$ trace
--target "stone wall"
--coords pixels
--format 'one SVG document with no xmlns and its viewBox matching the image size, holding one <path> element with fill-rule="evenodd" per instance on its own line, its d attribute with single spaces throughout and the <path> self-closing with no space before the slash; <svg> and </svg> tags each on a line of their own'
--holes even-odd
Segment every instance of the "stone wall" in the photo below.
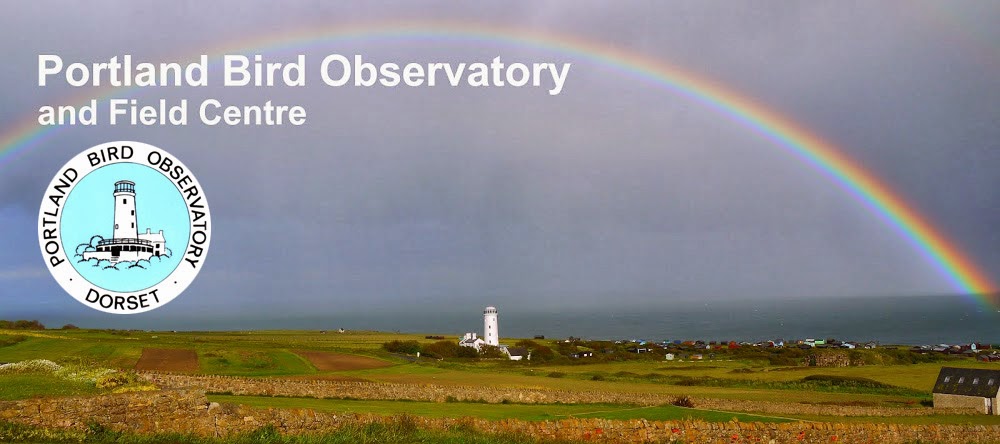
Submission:
<svg viewBox="0 0 1000 444">
<path fill-rule="evenodd" d="M 284 433 L 297 434 L 323 432 L 350 425 L 400 421 L 400 418 L 385 418 L 372 415 L 342 415 L 304 410 L 255 409 L 239 406 L 209 404 L 204 392 L 199 390 L 164 390 L 159 392 L 144 392 L 83 398 L 53 398 L 0 402 L 0 420 L 19 422 L 45 428 L 68 428 L 82 430 L 90 423 L 98 423 L 109 429 L 142 433 L 169 431 L 209 436 L 226 436 L 272 425 Z M 541 438 L 554 438 L 570 440 L 594 440 L 611 443 L 680 442 L 755 442 L 784 443 L 874 442 L 881 443 L 926 442 L 958 443 L 991 441 L 1000 435 L 1000 426 L 912 425 L 807 423 L 713 423 L 698 421 L 669 421 L 578 419 L 532 422 L 517 420 L 491 421 L 471 418 L 455 419 L 407 417 L 418 428 L 442 430 L 459 427 L 485 433 L 519 433 Z"/>
<path fill-rule="evenodd" d="M 449 400 L 500 403 L 504 401 L 519 403 L 602 403 L 650 406 L 669 404 L 676 398 L 672 395 L 638 392 L 571 391 L 506 387 L 437 385 L 421 384 L 398 384 L 363 382 L 266 378 L 253 378 L 218 376 L 201 376 L 155 373 L 143 373 L 144 377 L 163 388 L 199 388 L 210 392 L 252 395 L 381 400 L 406 400 L 444 402 Z M 693 398 L 695 406 L 700 408 L 739 412 L 784 415 L 796 414 L 850 416 L 919 416 L 940 413 L 934 409 L 923 407 L 879 407 L 847 405 L 813 404 L 741 400 Z M 976 413 L 971 410 L 956 410 L 950 413 Z"/>
<path fill-rule="evenodd" d="M 211 422 L 206 412 L 209 404 L 204 391 L 196 390 L 166 390 L 150 392 L 139 392 L 114 395 L 76 398 L 42 398 L 19 401 L 0 402 L 0 420 L 22 423 L 45 428 L 60 428 L 85 429 L 88 423 L 97 423 L 121 430 L 140 432 L 152 432 L 174 430 L 174 426 L 180 426 L 182 432 L 199 430 Z"/>
<path fill-rule="evenodd" d="M 834 351 L 830 350 L 824 350 L 810 355 L 807 361 L 810 365 L 814 365 L 818 367 L 838 367 L 861 366 L 865 364 L 861 359 L 852 360 L 848 351 L 838 350 Z"/>
<path fill-rule="evenodd" d="M 981 414 L 987 413 L 986 398 L 981 397 L 957 395 L 947 394 L 933 393 L 933 403 L 935 408 L 958 409 L 972 409 Z"/>
</svg>

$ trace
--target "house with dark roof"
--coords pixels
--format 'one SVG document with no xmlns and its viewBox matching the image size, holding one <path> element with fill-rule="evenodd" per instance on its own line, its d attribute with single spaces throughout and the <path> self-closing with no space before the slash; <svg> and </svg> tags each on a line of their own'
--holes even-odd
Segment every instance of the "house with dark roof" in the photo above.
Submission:
<svg viewBox="0 0 1000 444">
<path fill-rule="evenodd" d="M 933 404 L 935 408 L 950 408 L 973 409 L 988 415 L 998 415 L 998 400 L 998 388 L 1000 388 L 1000 370 L 942 367 L 933 390 Z"/>
<path fill-rule="evenodd" d="M 524 347 L 505 347 L 504 349 L 508 355 L 511 360 L 519 361 L 526 357 L 530 361 L 530 352 Z"/>
</svg>

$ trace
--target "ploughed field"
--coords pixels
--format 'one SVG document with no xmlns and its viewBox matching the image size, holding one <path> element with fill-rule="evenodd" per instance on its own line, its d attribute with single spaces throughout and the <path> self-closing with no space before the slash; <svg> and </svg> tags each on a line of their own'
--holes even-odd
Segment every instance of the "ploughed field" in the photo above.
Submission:
<svg viewBox="0 0 1000 444">
<path fill-rule="evenodd" d="M 319 371 L 333 371 L 364 370 L 388 367 L 394 364 L 387 361 L 364 356 L 339 353 L 317 351 L 297 350 L 293 352 L 305 358 Z"/>
<path fill-rule="evenodd" d="M 999 417 L 948 415 L 927 416 L 932 387 L 941 365 L 1000 369 L 1000 364 L 963 359 L 923 363 L 830 368 L 772 365 L 767 360 L 719 354 L 715 360 L 665 362 L 662 356 L 629 357 L 621 361 L 594 359 L 558 359 L 550 362 L 459 359 L 440 360 L 390 353 L 381 348 L 384 343 L 395 340 L 431 343 L 440 339 L 425 339 L 425 335 L 354 331 L 344 333 L 311 331 L 167 332 L 84 330 L 49 330 L 33 332 L 0 330 L 0 363 L 45 359 L 70 368 L 102 368 L 202 375 L 220 375 L 298 380 L 360 381 L 443 386 L 472 386 L 619 393 L 648 393 L 674 397 L 698 399 L 775 402 L 802 405 L 854 406 L 894 409 L 923 409 L 923 416 L 887 418 L 855 417 L 849 421 L 1000 424 Z M 579 409 L 565 409 L 557 404 L 493 406 L 471 402 L 362 401 L 285 397 L 235 396 L 225 393 L 209 394 L 213 400 L 263 407 L 298 407 L 340 412 L 391 414 L 412 409 L 423 416 L 490 416 L 499 411 L 502 417 L 537 419 L 590 415 L 612 418 L 702 418 L 708 420 L 783 421 L 789 418 L 822 421 L 846 420 L 839 416 L 764 413 L 755 419 L 724 411 L 720 417 L 672 406 L 654 408 L 634 406 L 578 405 Z M 48 396 L 88 395 L 107 392 L 89 383 L 41 373 L 0 373 L 0 400 Z M 553 341 L 538 341 L 555 349 Z M 517 339 L 504 339 L 512 345 Z M 458 339 L 458 334 L 443 336 Z"/>
<path fill-rule="evenodd" d="M 144 348 L 140 357 L 135 366 L 135 370 L 168 371 L 192 372 L 198 370 L 198 357 L 196 351 L 189 349 L 172 349 Z"/>
</svg>

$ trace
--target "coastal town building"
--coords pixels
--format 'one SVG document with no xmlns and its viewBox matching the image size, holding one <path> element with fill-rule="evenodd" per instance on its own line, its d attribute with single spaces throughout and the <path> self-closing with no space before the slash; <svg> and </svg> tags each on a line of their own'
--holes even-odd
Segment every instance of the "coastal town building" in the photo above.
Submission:
<svg viewBox="0 0 1000 444">
<path fill-rule="evenodd" d="M 974 409 L 982 413 L 990 415 L 998 415 L 998 388 L 1000 388 L 1000 370 L 942 367 L 933 390 L 933 402 L 934 408 L 955 408 Z"/>
</svg>

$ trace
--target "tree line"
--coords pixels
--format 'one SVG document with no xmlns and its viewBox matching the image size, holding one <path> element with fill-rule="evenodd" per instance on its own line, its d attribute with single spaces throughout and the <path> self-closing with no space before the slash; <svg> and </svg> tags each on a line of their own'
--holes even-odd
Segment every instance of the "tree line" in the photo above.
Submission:
<svg viewBox="0 0 1000 444">
<path fill-rule="evenodd" d="M 44 324 L 37 320 L 4 320 L 0 319 L 0 329 L 15 330 L 45 330 L 46 328 Z M 61 328 L 66 330 L 71 329 L 77 329 L 79 328 L 72 324 L 66 324 Z"/>
</svg>

